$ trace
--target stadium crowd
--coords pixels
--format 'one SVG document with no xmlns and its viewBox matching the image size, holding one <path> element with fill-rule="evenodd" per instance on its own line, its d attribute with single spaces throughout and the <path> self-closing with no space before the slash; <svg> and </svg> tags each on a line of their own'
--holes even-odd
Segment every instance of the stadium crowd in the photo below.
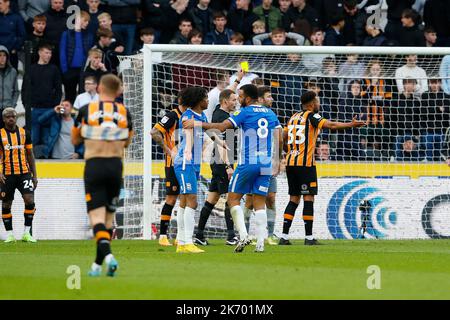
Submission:
<svg viewBox="0 0 450 320">
<path fill-rule="evenodd" d="M 83 149 L 76 149 L 70 142 L 70 129 L 73 124 L 73 111 L 90 102 L 99 100 L 95 89 L 103 74 L 120 73 L 118 56 L 140 53 L 144 44 L 160 43 L 183 44 L 338 46 L 410 46 L 419 47 L 450 46 L 450 1 L 436 0 L 177 0 L 0 0 L 0 109 L 17 106 L 21 94 L 23 104 L 31 106 L 32 138 L 37 158 L 75 159 L 83 156 Z M 335 120 L 349 120 L 356 114 L 369 122 L 368 128 L 336 135 L 322 134 L 317 154 L 318 160 L 355 160 L 444 161 L 449 158 L 448 131 L 450 120 L 450 55 L 437 62 L 433 57 L 410 56 L 395 60 L 402 62 L 394 68 L 395 74 L 389 74 L 384 61 L 373 59 L 363 61 L 356 55 L 349 55 L 343 58 L 332 55 L 304 55 L 289 57 L 291 65 L 296 64 L 301 71 L 311 77 L 277 74 L 254 75 L 253 82 L 271 86 L 276 111 L 283 124 L 299 106 L 300 95 L 306 90 L 316 91 L 321 98 L 323 116 Z M 177 89 L 173 84 L 169 90 L 161 85 L 155 101 L 154 114 L 160 116 L 174 104 Z M 211 90 L 210 104 L 217 103 L 218 93 L 234 81 L 228 74 L 218 73 L 208 83 Z M 373 13 L 382 3 L 387 9 L 386 25 L 373 24 Z M 23 64 L 27 56 L 26 44 L 32 48 L 31 66 L 23 72 L 18 61 Z M 82 10 L 78 19 L 71 19 L 73 11 L 66 10 L 75 4 Z M 19 80 L 23 75 L 23 86 L 19 89 Z M 347 78 L 335 78 L 342 74 Z"/>
</svg>

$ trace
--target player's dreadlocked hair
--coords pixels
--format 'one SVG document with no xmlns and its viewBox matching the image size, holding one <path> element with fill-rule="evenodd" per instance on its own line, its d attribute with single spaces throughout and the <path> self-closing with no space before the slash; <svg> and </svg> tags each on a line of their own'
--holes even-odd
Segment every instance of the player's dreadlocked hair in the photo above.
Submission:
<svg viewBox="0 0 450 320">
<path fill-rule="evenodd" d="M 208 93 L 206 89 L 201 87 L 187 87 L 181 94 L 181 100 L 184 106 L 190 108 L 194 108 L 203 100 L 207 98 Z"/>
</svg>

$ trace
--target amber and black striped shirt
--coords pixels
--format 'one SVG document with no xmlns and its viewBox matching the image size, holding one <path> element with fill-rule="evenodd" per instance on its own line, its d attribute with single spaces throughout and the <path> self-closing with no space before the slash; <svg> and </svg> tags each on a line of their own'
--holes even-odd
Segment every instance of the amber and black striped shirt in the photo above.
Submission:
<svg viewBox="0 0 450 320">
<path fill-rule="evenodd" d="M 5 128 L 0 129 L 1 141 L 2 165 L 2 170 L 4 175 L 18 175 L 30 172 L 29 166 L 27 160 L 26 153 L 27 149 L 32 149 L 32 143 L 30 134 L 20 127 L 16 126 L 15 131 L 10 131 Z"/>
<path fill-rule="evenodd" d="M 74 127 L 81 130 L 81 135 L 84 139 L 110 141 L 127 140 L 132 133 L 132 121 L 130 113 L 126 107 L 122 103 L 112 102 L 91 102 L 91 103 L 80 108 L 79 112 L 74 124 Z"/>
<path fill-rule="evenodd" d="M 286 160 L 286 166 L 304 166 L 308 167 L 315 166 L 314 156 L 315 152 L 317 138 L 321 129 L 327 120 L 317 113 L 314 113 L 310 111 L 303 111 L 293 115 L 290 119 L 287 126 L 283 129 L 287 132 L 287 144 L 288 150 Z"/>
<path fill-rule="evenodd" d="M 181 118 L 182 112 L 177 108 L 169 112 L 156 124 L 154 128 L 162 133 L 164 137 L 164 143 L 169 149 L 173 149 L 176 145 L 175 140 L 175 132 L 179 127 L 179 119 Z M 173 160 L 171 156 L 166 154 L 165 157 L 166 157 L 165 166 L 169 167 L 173 166 Z"/>
</svg>

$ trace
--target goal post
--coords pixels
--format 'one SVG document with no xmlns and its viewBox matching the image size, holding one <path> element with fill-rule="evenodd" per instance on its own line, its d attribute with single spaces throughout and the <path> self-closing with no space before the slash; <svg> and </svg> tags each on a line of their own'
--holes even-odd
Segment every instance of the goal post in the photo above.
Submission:
<svg viewBox="0 0 450 320">
<path fill-rule="evenodd" d="M 450 188 L 450 169 L 445 164 L 449 144 L 448 119 L 450 103 L 450 48 L 376 47 L 258 46 L 154 45 L 146 45 L 142 55 L 121 57 L 121 71 L 125 86 L 124 98 L 134 117 L 135 145 L 127 153 L 125 160 L 125 206 L 123 210 L 123 231 L 126 238 L 150 239 L 155 237 L 155 229 L 159 229 L 159 216 L 165 194 L 163 153 L 152 141 L 150 133 L 152 128 L 176 102 L 176 94 L 184 87 L 194 85 L 214 89 L 218 84 L 218 75 L 235 73 L 240 61 L 249 61 L 250 73 L 271 89 L 274 100 L 273 108 L 283 126 L 294 112 L 300 111 L 300 95 L 308 90 L 316 90 L 321 100 L 323 115 L 334 121 L 350 121 L 355 115 L 369 122 L 368 130 L 337 133 L 324 130 L 319 137 L 317 152 L 317 163 L 319 179 L 319 194 L 316 198 L 314 231 L 321 239 L 357 239 L 365 224 L 367 238 L 405 239 L 414 238 L 442 238 L 450 236 Z M 275 233 L 281 234 L 284 210 L 289 200 L 285 173 L 278 176 L 278 192 L 276 204 Z M 211 216 L 206 234 L 211 237 L 224 236 L 223 198 Z M 196 221 L 207 192 L 207 184 L 211 176 L 207 163 L 203 163 Z M 292 238 L 304 237 L 300 205 L 291 230 Z M 443 110 L 433 126 L 431 113 L 434 105 Z M 371 202 L 372 208 L 366 213 L 359 203 L 365 200 Z M 439 80 L 442 89 L 435 95 L 434 79 Z M 370 68 L 375 64 L 383 70 L 378 74 Z M 172 236 L 177 225 L 175 221 L 171 224 Z M 172 219 L 176 218 L 176 207 Z"/>
</svg>

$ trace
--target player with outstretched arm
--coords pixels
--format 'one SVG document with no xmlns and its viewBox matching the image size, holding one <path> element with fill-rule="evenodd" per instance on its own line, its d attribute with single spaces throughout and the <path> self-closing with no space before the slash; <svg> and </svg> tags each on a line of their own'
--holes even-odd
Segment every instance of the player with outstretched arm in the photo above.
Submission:
<svg viewBox="0 0 450 320">
<path fill-rule="evenodd" d="M 303 217 L 305 228 L 305 245 L 316 245 L 320 244 L 313 236 L 314 205 L 314 198 L 318 191 L 317 174 L 314 157 L 317 138 L 321 129 L 338 130 L 342 130 L 364 126 L 367 123 L 357 120 L 356 115 L 351 123 L 333 122 L 325 119 L 319 114 L 320 106 L 320 100 L 314 91 L 309 91 L 302 95 L 301 100 L 303 111 L 294 114 L 290 119 L 284 131 L 284 136 L 283 140 L 287 143 L 288 150 L 286 156 L 286 171 L 288 182 L 290 201 L 287 206 L 284 213 L 283 233 L 279 241 L 279 245 L 290 245 L 291 243 L 288 238 L 289 231 L 297 208 L 303 195 L 304 202 Z"/>
</svg>

